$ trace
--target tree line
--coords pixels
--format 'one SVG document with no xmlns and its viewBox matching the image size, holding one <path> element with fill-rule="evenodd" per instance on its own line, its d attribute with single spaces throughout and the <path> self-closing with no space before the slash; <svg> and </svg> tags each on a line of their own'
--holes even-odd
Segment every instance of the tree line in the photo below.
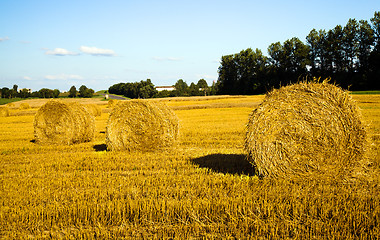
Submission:
<svg viewBox="0 0 380 240">
<path fill-rule="evenodd" d="M 61 94 L 60 90 L 56 89 L 52 90 L 53 89 L 43 88 L 38 91 L 31 92 L 29 89 L 24 88 L 20 90 L 18 90 L 18 85 L 15 84 L 12 89 L 10 89 L 6 87 L 1 88 L 0 91 L 1 98 L 58 98 Z M 79 89 L 79 91 L 76 90 L 75 86 L 72 86 L 69 91 L 68 97 L 78 97 L 89 98 L 93 97 L 94 91 L 93 89 L 88 88 L 84 85 L 82 85 Z"/>
<path fill-rule="evenodd" d="M 294 82 L 301 78 L 314 77 L 330 78 L 343 88 L 354 90 L 361 90 L 380 89 L 380 12 L 375 12 L 374 16 L 370 21 L 350 19 L 345 26 L 338 25 L 329 31 L 312 29 L 306 38 L 306 44 L 296 37 L 287 40 L 282 43 L 278 42 L 270 44 L 268 48 L 268 57 L 263 54 L 261 50 L 249 48 L 235 54 L 222 56 L 220 65 L 218 69 L 217 94 L 252 94 L 263 93 L 271 89 Z"/>
<path fill-rule="evenodd" d="M 126 83 L 120 83 L 112 85 L 108 90 L 109 93 L 112 94 L 122 95 L 129 98 L 160 98 L 167 97 L 190 96 L 196 96 L 215 95 L 216 91 L 215 84 L 209 87 L 206 80 L 200 79 L 196 84 L 192 82 L 189 86 L 183 79 L 179 79 L 173 86 L 174 90 L 169 90 L 157 91 L 154 85 L 149 78 L 146 81 L 142 80 L 140 82 Z"/>
<path fill-rule="evenodd" d="M 88 98 L 92 98 L 94 94 L 94 90 L 86 87 L 87 86 L 83 85 L 79 88 L 79 90 L 78 92 L 75 86 L 72 86 L 69 91 L 68 97 L 73 98 L 77 97 Z"/>
</svg>

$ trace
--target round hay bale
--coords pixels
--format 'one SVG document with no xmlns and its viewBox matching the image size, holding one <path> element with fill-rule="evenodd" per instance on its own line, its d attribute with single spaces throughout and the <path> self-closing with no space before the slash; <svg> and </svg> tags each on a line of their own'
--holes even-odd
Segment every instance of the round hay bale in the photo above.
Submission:
<svg viewBox="0 0 380 240">
<path fill-rule="evenodd" d="M 145 151 L 151 151 L 171 146 L 174 144 L 178 137 L 178 119 L 173 111 L 169 109 L 166 105 L 145 100 L 129 100 L 118 103 L 110 114 L 107 125 L 106 132 L 106 141 L 107 149 L 112 150 Z"/>
<path fill-rule="evenodd" d="M 14 108 L 15 107 L 15 103 L 11 102 L 10 102 L 5 105 L 9 108 Z"/>
<path fill-rule="evenodd" d="M 100 116 L 101 116 L 102 112 L 101 108 L 96 104 L 86 104 L 85 106 L 89 112 L 90 113 L 95 117 Z"/>
<path fill-rule="evenodd" d="M 363 159 L 367 143 L 366 132 L 357 106 L 348 93 L 337 87 L 326 82 L 320 83 L 313 82 L 309 83 L 304 82 L 277 89 L 267 94 L 264 100 L 250 115 L 245 140 L 245 149 L 248 153 L 248 158 L 261 176 L 309 176 L 313 174 L 330 174 L 336 176 L 349 173 L 360 164 Z"/>
<path fill-rule="evenodd" d="M 19 107 L 19 109 L 23 110 L 31 108 L 29 107 L 31 106 L 27 103 L 21 103 Z"/>
<path fill-rule="evenodd" d="M 76 143 L 87 142 L 92 140 L 94 136 L 95 124 L 94 118 L 87 110 L 84 106 L 78 103 L 67 103 L 55 100 L 50 100 L 37 111 L 34 121 L 34 133 L 36 140 L 36 142 L 46 144 L 64 144 L 68 145 Z"/>
<path fill-rule="evenodd" d="M 107 107 L 109 108 L 113 108 L 118 102 L 118 100 L 113 99 L 109 99 L 108 102 Z"/>
<path fill-rule="evenodd" d="M 6 117 L 10 116 L 10 112 L 8 107 L 0 107 L 0 117 Z"/>
</svg>

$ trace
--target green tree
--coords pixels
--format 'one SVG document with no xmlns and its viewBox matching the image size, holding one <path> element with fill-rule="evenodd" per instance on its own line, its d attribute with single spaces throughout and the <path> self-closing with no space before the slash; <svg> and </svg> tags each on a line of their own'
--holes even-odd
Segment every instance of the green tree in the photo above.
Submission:
<svg viewBox="0 0 380 240">
<path fill-rule="evenodd" d="M 29 90 L 24 88 L 24 89 L 21 90 L 19 94 L 20 97 L 22 98 L 26 98 L 31 97 L 31 92 L 30 94 Z"/>
<path fill-rule="evenodd" d="M 79 88 L 79 97 L 88 98 L 92 98 L 94 93 L 94 90 L 86 87 L 87 86 L 83 85 Z"/>
<path fill-rule="evenodd" d="M 79 92 L 79 97 L 85 97 L 87 89 L 88 89 L 85 85 L 81 85 L 78 92 Z"/>
<path fill-rule="evenodd" d="M 234 55 L 226 55 L 221 57 L 221 63 L 218 69 L 218 93 L 221 94 L 233 94 L 238 91 L 237 90 L 238 86 L 237 79 L 237 66 L 234 59 Z"/>
<path fill-rule="evenodd" d="M 358 51 L 359 67 L 362 71 L 366 71 L 368 70 L 369 60 L 370 54 L 372 50 L 372 46 L 374 45 L 374 40 L 375 38 L 374 31 L 368 22 L 369 21 L 361 20 L 359 22 L 359 37 L 358 35 L 359 40 Z"/>
<path fill-rule="evenodd" d="M 196 84 L 200 92 L 200 94 L 206 96 L 208 91 L 209 91 L 207 81 L 205 79 L 201 79 L 196 83 L 198 84 Z"/>
<path fill-rule="evenodd" d="M 45 88 L 43 88 L 39 90 L 39 97 L 42 98 L 52 98 L 54 97 L 53 90 Z"/>
<path fill-rule="evenodd" d="M 154 84 L 150 81 L 152 80 L 148 79 L 145 81 L 141 80 L 139 84 L 138 82 L 138 98 L 144 98 L 142 99 L 150 98 L 154 97 L 157 93 L 157 89 L 156 91 Z"/>
<path fill-rule="evenodd" d="M 343 61 L 344 57 L 344 34 L 343 29 L 341 25 L 337 25 L 334 29 L 328 31 L 329 47 L 330 56 L 331 60 L 331 71 L 337 73 L 342 72 L 345 68 L 345 62 Z"/>
<path fill-rule="evenodd" d="M 12 93 L 12 98 L 19 96 L 18 95 L 18 85 L 14 84 L 13 86 Z"/>
<path fill-rule="evenodd" d="M 115 84 L 110 87 L 109 88 L 108 92 L 111 94 L 124 95 L 125 91 L 125 87 L 126 83 L 117 83 L 119 84 Z"/>
<path fill-rule="evenodd" d="M 222 59 L 221 64 L 218 70 L 219 75 L 218 80 L 218 88 L 219 94 L 250 94 L 262 92 L 266 87 L 266 76 L 268 60 L 262 53 L 260 49 L 252 50 L 251 47 L 236 54 L 232 55 L 223 56 Z"/>
<path fill-rule="evenodd" d="M 380 80 L 379 82 L 380 76 L 380 24 L 380 11 L 374 13 L 374 17 L 372 18 L 371 19 L 371 25 L 374 32 L 374 43 L 373 50 L 370 54 L 369 60 L 369 64 L 368 68 L 369 68 L 370 83 L 369 83 L 373 90 L 374 89 L 380 89 Z"/>
<path fill-rule="evenodd" d="M 60 93 L 60 90 L 56 89 L 54 89 L 53 92 L 53 96 L 54 98 L 58 98 Z"/>
<path fill-rule="evenodd" d="M 11 92 L 9 88 L 5 87 L 3 87 L 1 91 L 2 95 L 1 97 L 4 98 L 11 98 Z"/>
<path fill-rule="evenodd" d="M 355 61 L 358 51 L 358 41 L 359 33 L 358 35 L 359 29 L 358 31 L 359 27 L 358 22 L 354 19 L 349 19 L 349 20 L 343 30 L 344 33 L 343 38 L 344 60 L 346 61 L 346 65 L 349 71 L 353 73 L 355 65 Z"/>
<path fill-rule="evenodd" d="M 157 90 L 156 90 L 154 85 L 149 78 L 145 81 L 141 80 L 140 82 L 128 83 L 120 83 L 113 85 L 109 88 L 109 93 L 114 94 L 123 95 L 126 97 L 134 99 L 135 98 L 151 98 L 157 95 Z"/>
<path fill-rule="evenodd" d="M 375 49 L 378 51 L 380 51 L 380 11 L 374 13 L 374 17 L 372 18 L 371 19 L 371 23 L 374 34 Z"/>
<path fill-rule="evenodd" d="M 180 79 L 175 83 L 174 88 L 175 86 L 175 92 L 176 96 L 188 96 L 188 86 L 186 82 L 181 79 Z"/>
<path fill-rule="evenodd" d="M 92 98 L 92 95 L 93 97 L 95 91 L 93 89 L 89 88 L 88 88 L 84 85 L 83 85 L 79 87 L 79 97 L 88 98 Z"/>
<path fill-rule="evenodd" d="M 295 80 L 301 76 L 307 74 L 307 66 L 311 64 L 310 61 L 309 54 L 310 50 L 308 45 L 306 45 L 299 39 L 294 37 L 285 41 L 282 45 L 278 42 L 271 44 L 268 48 L 268 52 L 270 56 L 269 63 L 270 61 L 271 65 L 270 71 L 272 76 L 269 78 L 263 78 L 268 84 L 266 89 L 271 86 L 279 84 L 287 84 L 290 82 Z M 270 78 L 278 79 L 275 81 L 271 81 Z M 267 75 L 264 70 L 264 75 Z"/>
<path fill-rule="evenodd" d="M 77 95 L 77 90 L 75 86 L 72 86 L 69 91 L 69 93 L 68 97 L 75 98 Z"/>
<path fill-rule="evenodd" d="M 199 87 L 195 84 L 192 82 L 189 87 L 188 90 L 189 95 L 192 96 L 199 96 L 200 94 Z"/>
</svg>

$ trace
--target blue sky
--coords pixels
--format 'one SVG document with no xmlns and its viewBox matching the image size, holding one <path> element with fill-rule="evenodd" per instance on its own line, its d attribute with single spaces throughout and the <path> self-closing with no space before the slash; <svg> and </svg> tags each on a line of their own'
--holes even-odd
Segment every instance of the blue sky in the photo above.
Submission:
<svg viewBox="0 0 380 240">
<path fill-rule="evenodd" d="M 73 84 L 78 88 L 83 84 L 95 90 L 101 90 L 120 82 L 134 82 L 150 78 L 155 85 L 173 85 L 180 78 L 189 84 L 203 78 L 210 84 L 219 77 L 217 72 L 221 56 L 235 53 L 247 48 L 259 48 L 267 56 L 267 48 L 270 44 L 278 41 L 282 42 L 293 37 L 297 37 L 305 42 L 305 38 L 312 29 L 331 29 L 338 24 L 345 25 L 349 18 L 369 21 L 375 11 L 380 11 L 380 0 L 342 1 L 321 0 L 317 1 L 281 1 L 277 0 L 257 1 L 236 0 L 230 1 L 218 0 L 164 1 L 142 0 L 106 0 L 102 1 L 92 0 L 0 0 L 0 87 L 11 87 L 16 84 L 21 88 L 31 88 L 35 91 L 45 87 L 53 89 L 68 90 Z"/>
</svg>

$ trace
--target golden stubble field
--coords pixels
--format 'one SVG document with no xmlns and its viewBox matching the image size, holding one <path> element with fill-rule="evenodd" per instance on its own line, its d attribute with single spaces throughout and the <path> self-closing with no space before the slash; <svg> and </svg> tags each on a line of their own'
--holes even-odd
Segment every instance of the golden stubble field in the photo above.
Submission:
<svg viewBox="0 0 380 240">
<path fill-rule="evenodd" d="M 380 95 L 353 95 L 361 109 L 363 117 L 367 124 L 371 143 L 369 155 L 371 162 L 366 175 L 355 181 L 349 182 L 310 180 L 301 181 L 268 179 L 260 179 L 252 174 L 254 168 L 246 161 L 243 149 L 245 132 L 248 116 L 261 101 L 264 96 L 228 96 L 189 98 L 176 98 L 160 100 L 172 107 L 180 120 L 180 138 L 176 147 L 153 152 L 110 152 L 105 150 L 105 129 L 110 110 L 105 101 L 76 99 L 76 101 L 99 104 L 104 114 L 96 118 L 96 138 L 91 142 L 67 146 L 44 146 L 34 143 L 33 128 L 34 113 L 47 100 L 25 100 L 32 108 L 19 111 L 20 101 L 11 108 L 11 117 L 0 117 L 0 239 L 204 239 L 279 239 L 376 239 L 380 234 Z"/>
</svg>

